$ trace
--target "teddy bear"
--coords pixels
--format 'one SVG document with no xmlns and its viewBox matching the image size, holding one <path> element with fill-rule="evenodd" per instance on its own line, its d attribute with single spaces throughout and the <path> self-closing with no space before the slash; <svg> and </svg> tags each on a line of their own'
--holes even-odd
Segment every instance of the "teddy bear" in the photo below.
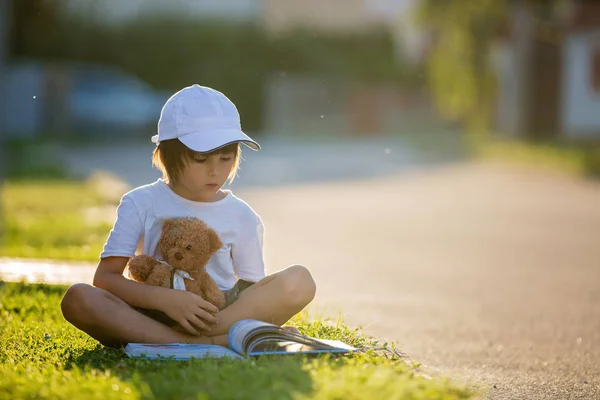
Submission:
<svg viewBox="0 0 600 400">
<path fill-rule="evenodd" d="M 226 307 L 225 295 L 205 270 L 206 265 L 213 254 L 223 245 L 216 231 L 208 226 L 204 221 L 194 217 L 169 219 L 164 222 L 158 244 L 161 253 L 164 261 L 143 254 L 132 257 L 128 263 L 129 273 L 133 280 L 147 284 L 190 291 L 200 296 L 205 300 L 213 304 L 220 310 Z"/>
</svg>

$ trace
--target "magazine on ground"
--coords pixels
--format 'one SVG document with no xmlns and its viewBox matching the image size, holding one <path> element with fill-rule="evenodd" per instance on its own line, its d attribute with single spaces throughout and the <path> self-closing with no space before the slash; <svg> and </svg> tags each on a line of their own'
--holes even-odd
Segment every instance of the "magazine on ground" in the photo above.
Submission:
<svg viewBox="0 0 600 400">
<path fill-rule="evenodd" d="M 172 358 L 176 360 L 187 360 L 192 357 L 197 358 L 212 357 L 216 358 L 227 357 L 235 359 L 241 359 L 263 355 L 336 353 L 341 354 L 359 350 L 338 340 L 327 340 L 314 338 L 288 331 L 277 325 L 255 320 L 248 319 L 236 322 L 230 329 L 228 334 L 229 348 L 217 345 L 193 344 L 157 344 L 129 343 L 124 349 L 126 354 L 132 358 L 143 357 L 151 359 L 162 358 Z"/>
</svg>

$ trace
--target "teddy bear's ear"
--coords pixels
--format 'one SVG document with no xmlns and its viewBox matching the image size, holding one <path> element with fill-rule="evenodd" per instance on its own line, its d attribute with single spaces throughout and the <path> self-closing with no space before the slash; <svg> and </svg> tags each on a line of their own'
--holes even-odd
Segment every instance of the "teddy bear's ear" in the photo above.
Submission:
<svg viewBox="0 0 600 400">
<path fill-rule="evenodd" d="M 162 228 L 162 232 L 164 233 L 169 231 L 173 229 L 174 228 L 176 223 L 174 219 L 165 219 Z"/>
<path fill-rule="evenodd" d="M 223 246 L 222 241 L 221 241 L 219 236 L 218 235 L 213 229 L 209 229 L 208 231 L 208 235 L 210 244 L 210 248 L 211 252 L 215 252 Z"/>
</svg>

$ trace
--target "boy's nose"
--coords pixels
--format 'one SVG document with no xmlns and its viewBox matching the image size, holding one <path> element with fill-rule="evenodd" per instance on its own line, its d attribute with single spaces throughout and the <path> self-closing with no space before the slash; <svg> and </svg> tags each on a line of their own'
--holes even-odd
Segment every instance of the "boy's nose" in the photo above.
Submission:
<svg viewBox="0 0 600 400">
<path fill-rule="evenodd" d="M 183 255 L 179 252 L 176 252 L 174 255 L 175 259 L 180 261 L 181 260 L 183 259 Z"/>
</svg>

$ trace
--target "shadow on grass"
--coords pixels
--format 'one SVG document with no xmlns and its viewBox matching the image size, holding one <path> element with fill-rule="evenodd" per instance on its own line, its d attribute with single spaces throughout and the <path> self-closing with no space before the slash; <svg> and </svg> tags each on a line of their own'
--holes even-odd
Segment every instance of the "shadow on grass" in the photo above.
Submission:
<svg viewBox="0 0 600 400">
<path fill-rule="evenodd" d="M 308 395 L 314 390 L 311 376 L 305 365 L 310 361 L 308 357 L 298 356 L 275 356 L 241 360 L 207 358 L 203 359 L 193 359 L 188 361 L 136 359 L 129 359 L 121 349 L 108 348 L 99 344 L 93 349 L 84 351 L 76 355 L 72 355 L 66 360 L 65 369 L 96 370 L 115 376 L 137 388 L 146 397 L 165 399 L 172 398 L 195 398 L 204 394 L 211 398 L 255 398 L 291 400 L 300 394 Z"/>
<path fill-rule="evenodd" d="M 67 287 L 63 285 L 29 284 L 24 282 L 7 283 L 0 280 L 0 310 L 6 321 L 11 323 L 8 330 L 27 340 L 19 340 L 13 335 L 9 341 L 7 351 L 17 353 L 44 353 L 40 359 L 45 363 L 53 363 L 61 370 L 77 370 L 88 376 L 113 377 L 140 393 L 142 398 L 170 399 L 193 398 L 226 398 L 291 399 L 303 394 L 309 395 L 315 391 L 310 369 L 311 358 L 300 356 L 263 357 L 243 360 L 205 358 L 186 361 L 137 359 L 129 359 L 122 350 L 103 346 L 83 334 L 65 334 L 64 325 L 59 303 Z M 341 365 L 334 360 L 330 363 L 333 370 Z M 23 359 L 15 354 L 15 359 Z M 40 321 L 46 326 L 40 327 Z"/>
<path fill-rule="evenodd" d="M 473 393 L 440 380 L 432 381 L 419 377 L 414 368 L 403 362 L 387 362 L 390 351 L 344 325 L 332 326 L 320 320 L 306 324 L 298 321 L 302 332 L 308 335 L 341 340 L 368 352 L 361 354 L 333 357 L 329 355 L 310 357 L 300 355 L 290 356 L 266 356 L 243 360 L 205 358 L 186 361 L 137 359 L 129 359 L 121 349 L 104 347 L 84 333 L 67 324 L 60 312 L 60 300 L 67 287 L 62 285 L 11 283 L 0 282 L 0 377 L 0 398 L 3 388 L 23 394 L 11 398 L 48 398 L 57 393 L 75 399 L 132 397 L 147 399 L 204 399 L 209 398 L 258 399 L 329 398 L 372 398 L 375 394 L 383 398 L 399 397 L 451 399 L 470 398 Z M 394 351 L 394 360 L 401 361 L 403 355 Z"/>
</svg>

